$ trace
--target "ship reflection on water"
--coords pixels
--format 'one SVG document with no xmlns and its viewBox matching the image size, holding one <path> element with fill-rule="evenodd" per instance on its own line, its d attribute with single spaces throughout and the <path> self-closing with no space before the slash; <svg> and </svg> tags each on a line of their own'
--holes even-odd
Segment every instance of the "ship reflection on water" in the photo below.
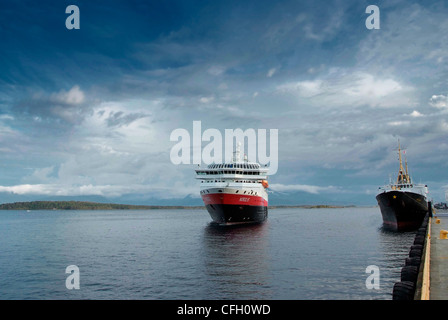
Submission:
<svg viewBox="0 0 448 320">
<path fill-rule="evenodd" d="M 256 296 L 261 299 L 268 299 L 272 297 L 272 293 L 269 287 L 270 273 L 270 264 L 268 238 L 269 224 L 266 222 L 264 223 L 249 225 L 239 225 L 223 227 L 212 223 L 208 224 L 204 229 L 204 254 L 203 256 L 207 281 L 203 284 L 206 295 L 212 299 L 217 295 L 221 298 L 236 299 L 252 298 Z"/>
</svg>

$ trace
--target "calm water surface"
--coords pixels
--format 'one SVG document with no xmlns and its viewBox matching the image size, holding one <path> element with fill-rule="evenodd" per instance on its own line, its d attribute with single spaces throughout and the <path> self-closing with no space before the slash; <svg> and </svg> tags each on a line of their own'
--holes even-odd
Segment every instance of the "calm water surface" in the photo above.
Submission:
<svg viewBox="0 0 448 320">
<path fill-rule="evenodd" d="M 268 221 L 264 224 L 235 228 L 218 228 L 212 225 L 207 210 L 195 210 L 55 211 L 0 211 L 0 299 L 256 299 L 297 299 L 301 300 L 336 299 L 372 299 L 391 300 L 393 284 L 400 280 L 400 272 L 414 239 L 415 233 L 394 233 L 383 230 L 381 215 L 377 208 L 309 209 L 270 209 Z M 69 264 L 78 266 L 80 273 L 80 290 L 68 290 L 64 284 L 69 275 L 64 272 Z M 375 264 L 380 270 L 380 290 L 366 288 L 366 267 Z"/>
</svg>

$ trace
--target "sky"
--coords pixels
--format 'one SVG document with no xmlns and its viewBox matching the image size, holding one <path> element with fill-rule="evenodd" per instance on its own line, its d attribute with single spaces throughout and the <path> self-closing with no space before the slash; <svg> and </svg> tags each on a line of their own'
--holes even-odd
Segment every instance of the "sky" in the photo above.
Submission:
<svg viewBox="0 0 448 320">
<path fill-rule="evenodd" d="M 182 127 L 193 134 L 193 121 L 201 121 L 202 130 L 255 129 L 278 129 L 278 171 L 269 176 L 270 198 L 277 204 L 308 203 L 376 204 L 375 196 L 379 186 L 396 177 L 398 169 L 397 140 L 405 151 L 413 181 L 427 184 L 434 203 L 444 201 L 448 183 L 448 7 L 445 1 L 302 1 L 232 1 L 170 1 L 21 1 L 5 0 L 0 3 L 0 203 L 20 201 L 70 199 L 142 204 L 201 204 L 198 181 L 194 177 L 195 165 L 173 164 L 169 154 L 176 143 L 169 139 L 173 131 Z M 380 12 L 380 29 L 366 29 L 366 7 L 376 5 Z M 66 7 L 75 4 L 79 9 L 80 29 L 66 29 Z"/>
</svg>

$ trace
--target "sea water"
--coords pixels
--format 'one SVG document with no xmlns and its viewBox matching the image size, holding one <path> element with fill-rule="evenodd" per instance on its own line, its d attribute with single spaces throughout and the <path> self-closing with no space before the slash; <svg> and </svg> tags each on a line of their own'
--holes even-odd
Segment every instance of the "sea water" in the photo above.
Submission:
<svg viewBox="0 0 448 320">
<path fill-rule="evenodd" d="M 349 208 L 284 208 L 270 209 L 268 220 L 263 224 L 240 227 L 217 227 L 213 225 L 207 211 L 202 209 L 119 210 L 103 211 L 0 211 L 0 299 L 155 299 L 159 300 L 198 299 L 251 299 L 321 300 L 362 299 L 391 300 L 394 283 L 400 281 L 400 272 L 416 234 L 412 232 L 402 233 L 390 232 L 383 229 L 380 211 L 377 207 L 366 208 L 353 207 Z M 79 284 L 78 290 L 67 284 L 76 276 Z M 370 265 L 376 270 L 374 286 L 370 285 L 372 277 Z M 70 266 L 77 266 L 77 274 L 65 270 Z"/>
</svg>

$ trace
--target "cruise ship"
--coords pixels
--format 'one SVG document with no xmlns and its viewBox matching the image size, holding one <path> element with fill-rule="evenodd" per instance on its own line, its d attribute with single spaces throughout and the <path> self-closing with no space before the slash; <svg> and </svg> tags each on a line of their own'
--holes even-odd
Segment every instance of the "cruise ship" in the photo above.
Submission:
<svg viewBox="0 0 448 320">
<path fill-rule="evenodd" d="M 388 229 L 399 231 L 411 231 L 419 228 L 424 218 L 428 212 L 428 187 L 424 184 L 417 184 L 413 183 L 408 171 L 407 161 L 405 159 L 405 168 L 403 168 L 400 143 L 398 147 L 399 159 L 399 173 L 395 184 L 391 182 L 387 185 L 379 188 L 379 192 L 376 197 L 378 203 L 381 211 L 384 226 Z"/>
<path fill-rule="evenodd" d="M 196 169 L 196 178 L 200 180 L 200 193 L 203 201 L 211 217 L 213 222 L 219 225 L 229 225 L 255 223 L 260 223 L 265 221 L 268 216 L 268 195 L 266 190 L 268 186 L 267 176 L 268 168 L 264 167 L 257 163 L 248 161 L 246 155 L 242 160 L 240 153 L 240 144 L 234 153 L 232 161 L 218 164 L 211 164 L 204 168 L 200 168 Z"/>
</svg>

